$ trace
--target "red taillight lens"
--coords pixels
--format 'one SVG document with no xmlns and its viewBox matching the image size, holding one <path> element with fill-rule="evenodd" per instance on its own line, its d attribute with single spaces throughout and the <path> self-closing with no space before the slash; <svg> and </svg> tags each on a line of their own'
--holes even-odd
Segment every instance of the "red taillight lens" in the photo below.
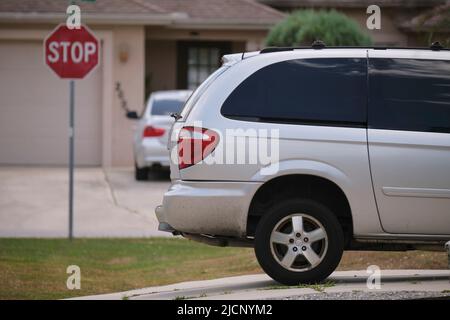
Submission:
<svg viewBox="0 0 450 320">
<path fill-rule="evenodd" d="M 204 128 L 189 126 L 181 128 L 178 138 L 178 165 L 180 170 L 191 166 L 201 161 L 213 152 L 219 141 L 219 134 L 212 130 Z"/>
<path fill-rule="evenodd" d="M 143 132 L 143 137 L 159 137 L 164 135 L 165 131 L 165 129 L 151 126 L 146 126 Z"/>
</svg>

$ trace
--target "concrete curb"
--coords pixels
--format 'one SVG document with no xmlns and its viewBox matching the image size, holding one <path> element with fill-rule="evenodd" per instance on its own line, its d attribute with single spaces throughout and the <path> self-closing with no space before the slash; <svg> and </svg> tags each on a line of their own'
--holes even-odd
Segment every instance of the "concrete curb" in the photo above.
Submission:
<svg viewBox="0 0 450 320">
<path fill-rule="evenodd" d="M 288 287 L 284 288 L 264 274 L 258 274 L 207 280 L 185 282 L 163 286 L 159 286 L 108 294 L 79 297 L 75 299 L 111 300 L 132 299 L 170 300 L 177 299 L 219 299 L 223 300 L 240 299 L 274 299 L 294 295 L 317 293 L 317 289 L 313 286 Z M 381 291 L 411 290 L 432 291 L 450 290 L 450 270 L 381 270 L 381 281 L 383 285 Z M 323 285 L 323 292 L 369 291 L 366 285 L 369 274 L 365 269 L 357 271 L 336 271 L 327 279 L 334 284 L 329 287 Z"/>
</svg>

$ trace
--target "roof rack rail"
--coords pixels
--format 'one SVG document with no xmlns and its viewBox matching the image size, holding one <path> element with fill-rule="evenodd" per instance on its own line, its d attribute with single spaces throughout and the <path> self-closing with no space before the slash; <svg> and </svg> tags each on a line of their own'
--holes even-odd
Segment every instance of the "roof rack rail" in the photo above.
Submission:
<svg viewBox="0 0 450 320">
<path fill-rule="evenodd" d="M 433 42 L 430 47 L 431 50 L 435 51 L 439 51 L 443 49 L 444 49 L 444 48 L 439 41 L 435 41 L 437 42 Z"/>
<path fill-rule="evenodd" d="M 444 47 L 438 42 L 434 42 L 431 46 L 427 47 L 398 47 L 376 46 L 326 46 L 324 42 L 320 40 L 316 40 L 310 47 L 306 46 L 292 47 L 269 47 L 265 48 L 260 51 L 261 54 L 268 53 L 276 52 L 291 51 L 303 49 L 337 49 L 372 49 L 377 50 L 398 49 L 421 50 L 444 51 L 450 51 L 450 49 Z"/>
<path fill-rule="evenodd" d="M 264 48 L 259 52 L 262 53 L 280 52 L 285 51 L 292 51 L 298 49 L 311 49 L 309 48 L 317 49 L 321 49 L 326 47 L 325 43 L 321 40 L 317 39 L 312 43 L 311 47 L 306 46 L 296 47 L 270 47 Z"/>
<path fill-rule="evenodd" d="M 260 53 L 266 53 L 277 52 L 288 51 L 292 51 L 298 48 L 290 47 L 267 47 L 260 50 Z"/>
<path fill-rule="evenodd" d="M 323 40 L 318 39 L 314 41 L 311 46 L 314 49 L 322 49 L 326 47 L 325 42 L 321 41 Z"/>
</svg>

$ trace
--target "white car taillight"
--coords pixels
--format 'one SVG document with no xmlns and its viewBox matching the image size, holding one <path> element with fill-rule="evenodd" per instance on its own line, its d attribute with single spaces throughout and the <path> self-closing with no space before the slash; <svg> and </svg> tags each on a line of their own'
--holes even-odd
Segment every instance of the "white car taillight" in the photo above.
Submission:
<svg viewBox="0 0 450 320">
<path fill-rule="evenodd" d="M 146 126 L 143 131 L 142 136 L 143 138 L 150 137 L 159 137 L 164 135 L 165 131 L 165 129 L 163 128 L 159 128 L 152 126 Z"/>
</svg>

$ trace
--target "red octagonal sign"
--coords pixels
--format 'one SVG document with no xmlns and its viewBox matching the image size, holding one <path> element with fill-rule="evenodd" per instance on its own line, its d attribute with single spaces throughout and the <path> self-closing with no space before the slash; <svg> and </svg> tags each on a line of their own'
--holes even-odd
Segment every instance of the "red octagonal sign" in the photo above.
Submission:
<svg viewBox="0 0 450 320">
<path fill-rule="evenodd" d="M 99 41 L 87 27 L 82 25 L 80 29 L 70 29 L 64 24 L 60 24 L 44 41 L 44 52 L 45 62 L 60 78 L 79 79 L 83 78 L 92 70 L 96 67 L 99 61 Z"/>
</svg>

